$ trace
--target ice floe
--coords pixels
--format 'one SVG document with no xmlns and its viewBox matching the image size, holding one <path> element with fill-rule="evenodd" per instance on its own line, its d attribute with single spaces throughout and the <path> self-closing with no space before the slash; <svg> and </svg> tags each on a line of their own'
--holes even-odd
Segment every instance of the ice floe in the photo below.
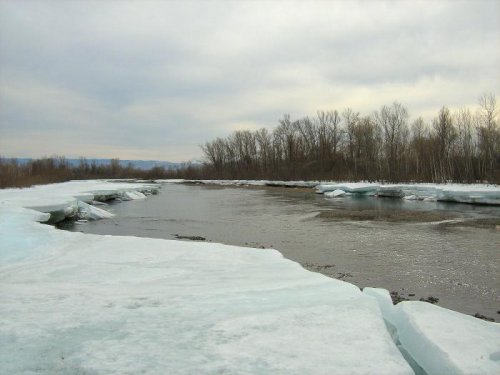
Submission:
<svg viewBox="0 0 500 375">
<path fill-rule="evenodd" d="M 488 322 L 428 303 L 423 303 L 416 301 L 407 301 L 396 304 L 394 318 L 400 344 L 428 374 L 500 374 L 500 324 Z"/>
<path fill-rule="evenodd" d="M 429 375 L 450 374 L 500 374 L 500 324 L 488 322 L 428 303 L 417 301 L 404 301 L 394 306 L 387 290 L 375 288 L 364 288 L 364 293 L 375 298 L 379 304 L 383 315 L 398 346 Z"/>
<path fill-rule="evenodd" d="M 110 218 L 114 216 L 115 215 L 105 210 L 86 203 L 78 200 L 77 204 L 80 213 L 79 217 L 82 219 L 86 219 L 97 220 L 101 219 Z"/>
<path fill-rule="evenodd" d="M 324 193 L 337 190 L 341 190 L 351 194 L 368 195 L 374 195 L 377 191 L 380 185 L 373 183 L 342 183 L 338 184 L 318 184 L 316 187 L 316 191 L 319 193 Z"/>
<path fill-rule="evenodd" d="M 153 185 L 91 181 L 49 185 L 27 189 L 0 190 L 0 271 L 1 279 L 0 316 L 0 374 L 218 374 L 412 374 L 413 370 L 398 349 L 398 344 L 430 374 L 450 369 L 459 373 L 480 369 L 480 373 L 498 373 L 499 324 L 486 322 L 420 302 L 393 307 L 386 291 L 364 289 L 364 294 L 354 285 L 308 271 L 271 249 L 252 249 L 216 244 L 116 236 L 102 236 L 63 231 L 38 222 L 46 221 L 53 211 L 70 213 L 76 207 L 89 213 L 88 219 L 107 216 L 88 202 L 109 197 L 142 197 L 135 192 L 150 193 L 158 188 Z M 461 349 L 471 351 L 460 360 L 454 361 Z M 396 331 L 387 329 L 389 320 Z"/>
<path fill-rule="evenodd" d="M 324 195 L 327 197 L 331 198 L 342 197 L 347 196 L 345 195 L 349 193 L 344 192 L 346 191 L 339 189 L 335 189 L 337 190 L 325 192 Z"/>
</svg>

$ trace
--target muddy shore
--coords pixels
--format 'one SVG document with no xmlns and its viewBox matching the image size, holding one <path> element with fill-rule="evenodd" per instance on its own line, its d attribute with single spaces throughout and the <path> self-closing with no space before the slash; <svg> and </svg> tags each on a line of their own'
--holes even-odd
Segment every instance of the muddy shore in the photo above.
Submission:
<svg viewBox="0 0 500 375">
<path fill-rule="evenodd" d="M 392 210 L 375 210 L 365 209 L 361 210 L 349 209 L 336 209 L 334 210 L 323 211 L 317 214 L 317 217 L 322 219 L 341 220 L 372 221 L 403 222 L 412 222 L 416 223 L 431 222 L 437 222 L 447 220 L 459 219 L 459 216 L 455 214 L 435 211 L 416 211 Z"/>
</svg>

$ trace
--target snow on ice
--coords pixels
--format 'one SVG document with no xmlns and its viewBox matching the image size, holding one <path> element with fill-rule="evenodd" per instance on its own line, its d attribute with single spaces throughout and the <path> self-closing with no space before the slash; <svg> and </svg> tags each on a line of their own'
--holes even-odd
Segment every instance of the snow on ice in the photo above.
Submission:
<svg viewBox="0 0 500 375">
<path fill-rule="evenodd" d="M 324 195 L 329 198 L 343 197 L 351 193 L 346 193 L 345 191 L 340 189 L 336 189 L 336 190 L 325 192 Z"/>
<path fill-rule="evenodd" d="M 394 306 L 387 290 L 375 288 L 364 288 L 363 292 L 375 298 L 378 302 L 385 319 L 392 329 L 396 343 L 428 374 L 495 374 L 500 373 L 500 324 L 488 322 L 431 304 L 417 301 L 404 301 Z"/>
<path fill-rule="evenodd" d="M 216 244 L 116 236 L 101 236 L 62 231 L 40 223 L 49 219 L 50 213 L 88 212 L 87 218 L 106 217 L 105 211 L 87 203 L 114 197 L 138 199 L 157 190 L 155 185 L 94 181 L 84 181 L 16 189 L 0 190 L 0 289 L 0 374 L 207 374 L 220 373 L 245 374 L 412 374 L 414 369 L 424 368 L 429 374 L 450 372 L 498 373 L 500 339 L 499 324 L 486 322 L 420 302 L 392 306 L 382 290 L 362 292 L 354 285 L 308 271 L 271 249 L 252 249 Z"/>
<path fill-rule="evenodd" d="M 309 181 L 281 181 L 259 180 L 157 180 L 161 182 L 205 184 L 211 184 L 225 186 L 263 186 L 294 187 L 315 188 L 317 193 L 323 194 L 329 198 L 336 198 L 344 195 L 340 191 L 344 192 L 347 195 L 358 195 L 400 198 L 410 200 L 445 201 L 461 203 L 496 205 L 500 205 L 500 187 L 496 185 L 478 184 L 381 184 L 377 183 L 353 182 L 337 183 L 331 182 Z M 331 193 L 338 190 L 337 194 Z"/>
<path fill-rule="evenodd" d="M 342 190 L 348 193 L 359 195 L 368 195 L 384 197 L 403 198 L 410 200 L 429 200 L 476 204 L 500 205 L 500 187 L 495 185 L 489 185 L 475 184 L 471 185 L 457 184 L 403 184 L 383 185 L 372 183 L 346 183 L 330 184 L 318 184 L 316 187 L 316 192 L 325 194 L 326 198 L 333 196 L 327 193 L 337 190 Z"/>
</svg>

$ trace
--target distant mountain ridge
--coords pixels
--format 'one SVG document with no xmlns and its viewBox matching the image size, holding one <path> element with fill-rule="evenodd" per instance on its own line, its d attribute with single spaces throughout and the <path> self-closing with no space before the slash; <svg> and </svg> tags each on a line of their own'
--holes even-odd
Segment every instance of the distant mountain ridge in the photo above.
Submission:
<svg viewBox="0 0 500 375">
<path fill-rule="evenodd" d="M 202 163 L 196 160 L 185 162 L 175 162 L 155 160 L 121 160 L 120 158 L 119 162 L 120 166 L 126 167 L 130 164 L 134 168 L 142 170 L 147 170 L 151 169 L 155 167 L 162 167 L 168 170 L 175 170 L 179 169 L 184 166 L 189 165 L 199 165 Z M 85 161 L 89 164 L 94 163 L 98 165 L 107 165 L 111 164 L 112 159 L 98 158 L 85 158 Z M 65 159 L 71 167 L 76 167 L 80 164 L 81 160 L 80 158 L 65 158 Z M 11 158 L 17 160 L 21 164 L 25 164 L 33 160 L 38 160 L 35 158 Z"/>
</svg>

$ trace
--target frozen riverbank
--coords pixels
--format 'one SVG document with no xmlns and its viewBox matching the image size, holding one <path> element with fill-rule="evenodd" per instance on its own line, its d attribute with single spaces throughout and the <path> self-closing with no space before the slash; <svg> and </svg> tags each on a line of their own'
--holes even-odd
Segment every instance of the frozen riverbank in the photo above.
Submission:
<svg viewBox="0 0 500 375">
<path fill-rule="evenodd" d="M 204 244 L 126 237 L 85 235 L 61 231 L 35 222 L 48 218 L 43 214 L 23 208 L 28 201 L 34 206 L 72 212 L 82 191 L 87 202 L 92 202 L 94 188 L 102 196 L 142 197 L 133 191 L 152 188 L 119 183 L 105 190 L 105 183 L 82 182 L 47 186 L 43 197 L 33 189 L 0 191 L 0 247 L 2 255 L 2 301 L 0 307 L 2 318 L 2 373 L 117 373 L 245 373 L 412 373 L 397 349 L 384 323 L 383 317 L 405 334 L 404 339 L 394 335 L 396 343 L 403 345 L 428 373 L 436 373 L 435 363 L 447 365 L 436 369 L 454 369 L 456 373 L 470 372 L 470 363 L 485 374 L 498 372 L 499 326 L 455 313 L 453 321 L 443 309 L 428 304 L 416 303 L 423 308 L 380 309 L 377 300 L 349 284 L 306 271 L 273 250 L 257 250 L 213 244 Z M 451 340 L 439 340 L 442 330 L 425 330 L 421 318 L 423 309 L 437 327 L 451 321 L 456 332 Z M 429 342 L 439 350 L 423 351 L 420 342 Z M 462 357 L 454 350 L 470 351 L 472 357 Z"/>
<path fill-rule="evenodd" d="M 324 195 L 329 198 L 335 198 L 353 195 L 361 195 L 391 198 L 401 198 L 409 200 L 420 200 L 450 202 L 489 205 L 500 205 L 500 186 L 487 184 L 458 184 L 454 183 L 446 184 L 433 184 L 429 183 L 407 184 L 392 184 L 370 183 L 356 182 L 358 183 L 347 182 L 343 183 L 314 181 L 281 181 L 259 180 L 170 180 L 170 182 L 227 186 L 269 186 L 293 188 L 315 188 L 316 192 Z"/>
</svg>

